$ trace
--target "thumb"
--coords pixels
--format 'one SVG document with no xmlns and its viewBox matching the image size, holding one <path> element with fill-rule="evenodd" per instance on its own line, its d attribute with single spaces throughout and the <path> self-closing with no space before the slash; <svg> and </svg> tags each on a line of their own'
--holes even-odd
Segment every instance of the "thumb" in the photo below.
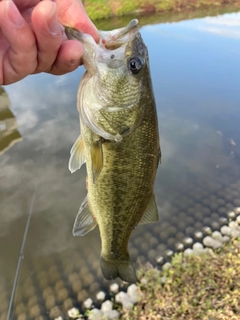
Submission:
<svg viewBox="0 0 240 320">
<path fill-rule="evenodd" d="M 72 27 L 86 33 L 90 34 L 95 40 L 97 43 L 99 40 L 99 33 L 96 27 L 93 23 L 88 16 L 82 3 L 80 0 L 53 0 L 56 2 L 57 6 L 57 10 L 60 23 L 66 26 Z"/>
</svg>

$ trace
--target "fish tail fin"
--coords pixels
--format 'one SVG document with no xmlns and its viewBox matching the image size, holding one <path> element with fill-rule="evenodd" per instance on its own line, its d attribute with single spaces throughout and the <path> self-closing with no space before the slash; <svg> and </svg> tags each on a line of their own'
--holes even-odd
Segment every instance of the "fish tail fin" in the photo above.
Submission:
<svg viewBox="0 0 240 320">
<path fill-rule="evenodd" d="M 127 282 L 134 283 L 138 282 L 138 281 L 135 270 L 130 259 L 125 261 L 105 260 L 101 255 L 101 261 L 100 261 L 102 272 L 104 276 L 107 280 L 110 280 L 114 279 L 118 277 Z"/>
</svg>

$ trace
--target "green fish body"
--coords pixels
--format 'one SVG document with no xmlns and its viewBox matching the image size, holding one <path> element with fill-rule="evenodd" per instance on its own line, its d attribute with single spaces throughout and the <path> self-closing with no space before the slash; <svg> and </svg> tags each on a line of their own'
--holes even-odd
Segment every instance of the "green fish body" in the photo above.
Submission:
<svg viewBox="0 0 240 320">
<path fill-rule="evenodd" d="M 83 60 L 86 72 L 80 84 L 78 95 L 78 108 L 80 115 L 81 134 L 73 146 L 69 163 L 69 169 L 73 172 L 80 168 L 82 164 L 86 162 L 88 178 L 88 194 L 80 208 L 74 224 L 73 235 L 83 236 L 98 224 L 102 243 L 101 262 L 102 272 L 106 279 L 112 279 L 119 277 L 126 282 L 137 282 L 136 274 L 128 253 L 128 242 L 133 229 L 139 224 L 158 221 L 158 213 L 153 191 L 155 177 L 161 156 L 159 140 L 157 116 L 150 75 L 147 48 L 143 42 L 137 24 L 137 20 L 132 20 L 129 25 L 124 28 L 100 32 L 101 40 L 97 45 L 91 37 L 73 29 L 66 28 L 67 38 L 81 40 L 85 49 Z"/>
</svg>

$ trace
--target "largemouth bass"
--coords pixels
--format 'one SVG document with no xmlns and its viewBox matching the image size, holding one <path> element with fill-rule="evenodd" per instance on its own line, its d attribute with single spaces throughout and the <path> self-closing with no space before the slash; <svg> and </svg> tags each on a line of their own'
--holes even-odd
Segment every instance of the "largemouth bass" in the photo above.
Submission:
<svg viewBox="0 0 240 320">
<path fill-rule="evenodd" d="M 136 274 L 128 253 L 128 242 L 133 229 L 139 224 L 158 221 L 158 212 L 153 191 L 155 176 L 161 156 L 159 140 L 157 116 L 149 69 L 148 52 L 140 34 L 137 20 L 132 20 L 126 27 L 110 31 L 100 31 L 100 41 L 97 45 L 90 35 L 81 33 L 74 29 L 66 27 L 66 33 L 69 39 L 76 39 L 82 42 L 84 46 L 83 61 L 86 71 L 80 83 L 77 101 L 77 105 L 80 117 L 81 134 L 72 148 L 69 163 L 69 168 L 72 173 L 80 168 L 86 161 L 88 180 L 88 194 L 80 208 L 73 227 L 73 235 L 82 236 L 93 230 L 98 223 L 102 242 L 101 267 L 104 277 L 109 280 L 118 277 L 127 282 L 137 282 Z"/>
</svg>

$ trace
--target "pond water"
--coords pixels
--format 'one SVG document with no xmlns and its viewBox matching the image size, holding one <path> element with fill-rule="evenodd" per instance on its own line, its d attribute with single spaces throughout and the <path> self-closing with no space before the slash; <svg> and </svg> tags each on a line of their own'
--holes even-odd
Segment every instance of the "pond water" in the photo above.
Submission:
<svg viewBox="0 0 240 320">
<path fill-rule="evenodd" d="M 54 318 L 74 305 L 79 307 L 88 296 L 94 299 L 98 290 L 107 290 L 110 282 L 103 279 L 99 266 L 100 244 L 99 233 L 97 229 L 82 238 L 72 237 L 72 226 L 79 207 L 85 196 L 85 168 L 71 175 L 68 169 L 69 150 L 79 134 L 79 121 L 76 106 L 76 94 L 78 85 L 84 69 L 80 68 L 75 72 L 59 77 L 44 74 L 31 76 L 17 83 L 4 88 L 10 99 L 1 91 L 0 100 L 0 189 L 0 320 L 6 320 L 9 302 L 25 229 L 29 214 L 32 215 L 26 239 L 26 244 L 16 288 L 12 319 L 34 319 L 41 314 L 47 319 Z M 166 249 L 174 249 L 176 243 L 207 226 L 218 229 L 220 217 L 226 217 L 228 211 L 240 205 L 240 23 L 240 12 L 177 22 L 149 24 L 142 27 L 142 35 L 149 49 L 151 72 L 158 113 L 162 153 L 162 163 L 158 171 L 155 187 L 156 200 L 159 209 L 160 221 L 154 225 L 139 226 L 133 232 L 130 245 L 130 253 L 133 261 L 140 264 L 149 261 L 156 265 L 156 258 L 166 255 Z"/>
</svg>

